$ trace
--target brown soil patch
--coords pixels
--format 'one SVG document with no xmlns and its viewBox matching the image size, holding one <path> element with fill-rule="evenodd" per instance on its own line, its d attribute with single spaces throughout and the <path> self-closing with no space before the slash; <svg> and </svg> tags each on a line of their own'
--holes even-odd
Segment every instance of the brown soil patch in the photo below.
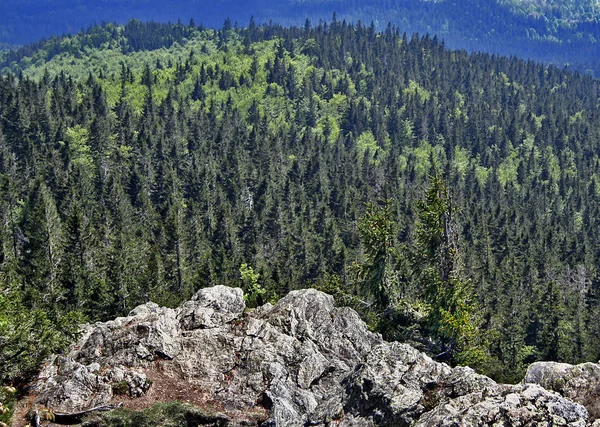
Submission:
<svg viewBox="0 0 600 427">
<path fill-rule="evenodd" d="M 117 395 L 113 396 L 111 403 L 115 404 L 120 403 L 126 408 L 138 411 L 151 407 L 154 403 L 159 402 L 179 401 L 192 404 L 199 407 L 219 412 L 221 412 L 225 409 L 217 402 L 210 399 L 209 394 L 198 385 L 173 374 L 172 370 L 168 369 L 171 362 L 156 362 L 153 367 L 145 367 L 139 371 L 145 373 L 148 379 L 152 381 L 152 385 L 144 395 L 138 398 L 132 398 L 127 396 Z"/>
<path fill-rule="evenodd" d="M 33 405 L 37 397 L 38 396 L 30 394 L 25 396 L 18 401 L 15 408 L 15 412 L 13 416 L 11 427 L 21 427 L 26 425 L 30 422 L 27 419 L 27 414 L 30 409 Z"/>
<path fill-rule="evenodd" d="M 124 408 L 138 411 L 146 409 L 159 402 L 165 402 L 178 401 L 191 404 L 211 413 L 220 413 L 227 416 L 233 421 L 253 421 L 258 424 L 268 418 L 268 411 L 259 405 L 244 409 L 225 407 L 222 402 L 212 399 L 208 390 L 202 388 L 202 385 L 198 382 L 189 381 L 176 374 L 175 367 L 170 361 L 155 361 L 154 364 L 140 369 L 152 383 L 147 392 L 139 398 L 134 398 L 124 395 L 114 395 L 110 403 L 115 404 L 122 404 Z M 22 427 L 28 424 L 27 413 L 34 404 L 37 396 L 29 394 L 25 396 L 18 402 L 11 427 Z M 47 424 L 47 427 L 62 427 L 56 424 Z"/>
</svg>

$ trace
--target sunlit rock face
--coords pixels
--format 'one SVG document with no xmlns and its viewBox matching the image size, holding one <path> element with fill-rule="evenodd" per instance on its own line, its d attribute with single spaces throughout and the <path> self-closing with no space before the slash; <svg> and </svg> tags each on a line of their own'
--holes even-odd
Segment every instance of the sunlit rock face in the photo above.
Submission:
<svg viewBox="0 0 600 427">
<path fill-rule="evenodd" d="M 153 303 L 139 306 L 126 317 L 86 326 L 85 333 L 68 355 L 54 357 L 42 372 L 36 386 L 40 402 L 57 411 L 79 411 L 104 403 L 117 402 L 126 395 L 131 400 L 152 396 L 155 401 L 169 398 L 172 387 L 195 391 L 183 398 L 218 409 L 225 425 L 298 426 L 372 426 L 541 425 L 585 426 L 589 416 L 584 406 L 569 399 L 576 397 L 547 391 L 540 384 L 502 385 L 465 367 L 451 368 L 402 343 L 383 341 L 379 335 L 370 332 L 354 310 L 334 307 L 332 296 L 312 289 L 293 291 L 274 305 L 267 304 L 255 310 L 246 310 L 242 290 L 217 286 L 200 290 L 191 300 L 174 309 L 160 307 Z"/>
</svg>

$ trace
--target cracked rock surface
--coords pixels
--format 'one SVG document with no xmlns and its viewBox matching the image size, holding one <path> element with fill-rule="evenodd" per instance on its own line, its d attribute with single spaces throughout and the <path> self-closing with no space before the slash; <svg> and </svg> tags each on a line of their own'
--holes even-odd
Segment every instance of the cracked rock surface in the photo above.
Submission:
<svg viewBox="0 0 600 427">
<path fill-rule="evenodd" d="M 528 367 L 523 383 L 537 384 L 549 390 L 554 391 L 567 398 L 575 402 L 582 404 L 587 410 L 589 414 L 588 422 L 595 422 L 595 425 L 600 426 L 600 365 L 593 363 L 585 363 L 577 365 L 572 365 L 564 363 L 550 362 L 536 362 Z"/>
<path fill-rule="evenodd" d="M 126 317 L 86 326 L 85 333 L 68 355 L 55 357 L 42 372 L 36 387 L 40 402 L 60 411 L 75 411 L 110 402 L 118 391 L 136 399 L 157 385 L 146 380 L 146 373 L 154 368 L 184 384 L 190 384 L 224 415 L 225 425 L 298 426 L 449 426 L 470 425 L 509 426 L 585 426 L 588 421 L 588 411 L 569 396 L 548 391 L 537 384 L 502 385 L 465 367 L 451 368 L 435 361 L 406 344 L 384 342 L 378 334 L 370 333 L 354 310 L 334 307 L 332 296 L 312 289 L 293 291 L 274 305 L 267 304 L 253 311 L 246 311 L 242 291 L 222 286 L 201 289 L 193 298 L 176 309 L 162 308 L 151 302 L 136 308 Z M 256 419 L 257 408 L 263 409 L 264 417 Z"/>
</svg>

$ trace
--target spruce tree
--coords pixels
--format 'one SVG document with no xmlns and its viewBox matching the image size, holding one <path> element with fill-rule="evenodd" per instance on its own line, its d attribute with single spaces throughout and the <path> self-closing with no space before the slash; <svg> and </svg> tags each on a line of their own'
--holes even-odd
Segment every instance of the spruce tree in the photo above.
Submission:
<svg viewBox="0 0 600 427">
<path fill-rule="evenodd" d="M 481 323 L 477 315 L 479 308 L 475 300 L 472 281 L 465 278 L 460 266 L 459 238 L 455 216 L 456 212 L 448 188 L 433 163 L 433 172 L 423 199 L 417 202 L 417 219 L 414 245 L 412 251 L 412 266 L 417 282 L 421 285 L 424 299 L 430 305 L 429 324 L 430 332 L 440 340 L 442 345 L 442 354 L 455 363 L 479 366 L 485 362 L 486 356 L 484 344 L 479 327 Z"/>
</svg>

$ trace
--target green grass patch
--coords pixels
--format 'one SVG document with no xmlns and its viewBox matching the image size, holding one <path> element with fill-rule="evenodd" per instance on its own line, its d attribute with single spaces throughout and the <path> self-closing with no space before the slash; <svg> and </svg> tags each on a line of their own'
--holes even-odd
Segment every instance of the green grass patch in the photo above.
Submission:
<svg viewBox="0 0 600 427">
<path fill-rule="evenodd" d="M 150 408 L 140 411 L 136 411 L 128 409 L 121 409 L 92 416 L 83 422 L 82 427 L 154 427 L 158 426 L 167 427 L 177 427 L 207 425 L 216 426 L 224 426 L 230 421 L 226 416 L 196 407 L 192 405 L 173 400 L 173 402 L 157 403 Z"/>
</svg>

